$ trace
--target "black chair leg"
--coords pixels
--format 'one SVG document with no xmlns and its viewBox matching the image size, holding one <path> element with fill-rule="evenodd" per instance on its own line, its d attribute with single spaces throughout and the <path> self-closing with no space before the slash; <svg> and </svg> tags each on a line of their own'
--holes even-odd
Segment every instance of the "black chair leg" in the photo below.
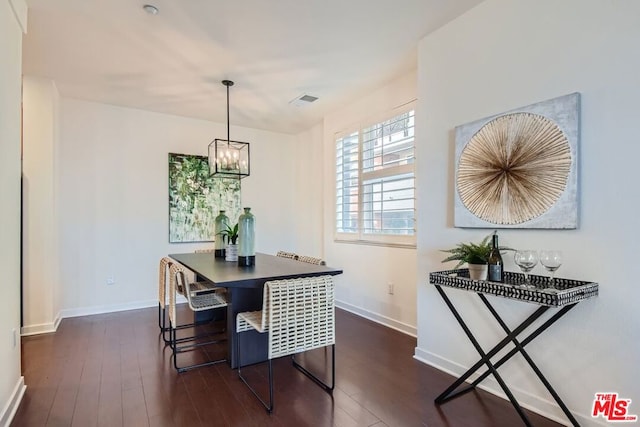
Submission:
<svg viewBox="0 0 640 427">
<path fill-rule="evenodd" d="M 291 355 L 293 366 L 305 375 L 312 380 L 324 390 L 331 395 L 335 387 L 335 343 L 331 347 L 332 351 L 331 372 L 331 386 L 322 381 L 315 375 L 309 371 L 295 360 L 295 355 Z"/>
<path fill-rule="evenodd" d="M 274 406 L 273 389 L 273 372 L 272 361 L 270 358 L 268 361 L 268 368 L 269 390 L 269 402 L 267 403 L 248 382 L 242 375 L 241 371 L 240 356 L 240 345 L 239 332 L 236 341 L 236 364 L 238 372 L 238 376 L 260 402 L 264 407 L 269 414 L 272 414 Z"/>
<path fill-rule="evenodd" d="M 166 308 L 162 310 L 162 322 L 160 328 L 162 332 L 162 336 L 164 343 L 168 345 L 172 345 L 171 327 L 166 325 Z M 209 336 L 221 333 L 226 332 L 226 328 L 224 325 L 223 328 L 219 330 L 212 332 L 208 332 L 198 335 L 187 337 L 181 338 L 177 338 L 175 341 L 178 343 L 190 341 Z M 195 321 L 191 323 L 179 325 L 175 326 L 175 329 L 183 329 L 195 327 L 203 325 L 209 323 L 208 319 L 203 321 Z M 169 337 L 167 337 L 167 333 L 169 333 Z"/>
<path fill-rule="evenodd" d="M 267 403 L 248 382 L 245 377 L 242 376 L 242 370 L 240 362 L 241 359 L 240 354 L 240 340 L 239 337 L 236 341 L 236 364 L 238 367 L 238 376 L 265 408 L 270 415 L 274 408 L 273 385 L 273 368 L 271 359 L 268 360 L 269 395 L 269 400 Z M 331 385 L 326 384 L 315 375 L 313 374 L 295 360 L 295 355 L 292 355 L 292 360 L 293 366 L 307 376 L 328 393 L 331 394 L 335 387 L 335 344 L 331 346 L 332 355 L 331 359 Z"/>
<path fill-rule="evenodd" d="M 191 337 L 180 339 L 177 338 L 177 329 L 170 326 L 169 331 L 170 337 L 169 344 L 172 350 L 173 365 L 177 372 L 182 373 L 197 368 L 214 365 L 219 363 L 226 362 L 226 358 L 219 359 L 198 364 L 183 366 L 178 366 L 178 354 L 184 352 L 189 351 L 201 346 L 213 344 L 226 341 L 226 337 L 216 340 L 207 341 L 207 342 L 191 344 L 178 347 L 178 343 L 194 339 L 199 337 Z M 213 333 L 209 334 L 213 336 Z"/>
<path fill-rule="evenodd" d="M 170 338 L 166 338 L 165 334 L 169 329 L 169 328 L 166 323 L 166 318 L 167 320 L 166 313 L 166 306 L 162 307 L 159 302 L 158 307 L 158 325 L 160 330 L 163 334 L 163 339 L 167 345 L 170 341 Z"/>
</svg>

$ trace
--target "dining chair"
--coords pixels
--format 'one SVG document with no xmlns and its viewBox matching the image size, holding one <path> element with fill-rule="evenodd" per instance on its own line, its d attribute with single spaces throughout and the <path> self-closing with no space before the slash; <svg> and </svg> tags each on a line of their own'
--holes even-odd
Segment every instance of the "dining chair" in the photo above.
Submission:
<svg viewBox="0 0 640 427">
<path fill-rule="evenodd" d="M 162 257 L 159 264 L 158 293 L 158 326 L 163 335 L 163 339 L 166 344 L 170 344 L 170 338 L 165 335 L 170 330 L 166 323 L 166 317 L 167 293 L 170 277 L 170 268 L 176 261 L 169 257 Z M 197 285 L 200 290 L 204 290 L 208 287 L 203 283 L 198 283 Z M 180 295 L 184 295 L 184 290 L 181 285 L 176 290 Z M 195 326 L 192 324 L 186 324 L 179 326 L 183 328 Z M 194 277 L 196 276 L 192 273 Z"/>
<path fill-rule="evenodd" d="M 294 253 L 285 251 L 278 251 L 276 255 L 276 256 L 281 257 L 292 259 L 298 259 L 298 255 Z"/>
<path fill-rule="evenodd" d="M 177 325 L 176 298 L 179 289 L 183 289 L 183 294 L 187 300 L 189 308 L 194 312 L 218 309 L 227 307 L 227 301 L 225 295 L 224 288 L 211 287 L 206 291 L 202 288 L 203 282 L 191 282 L 186 279 L 189 270 L 179 263 L 175 262 L 170 266 L 169 303 L 169 316 L 170 340 L 169 344 L 172 350 L 173 365 L 178 372 L 182 372 L 199 367 L 207 366 L 226 361 L 226 358 L 218 359 L 186 366 L 178 366 L 178 354 L 196 349 L 202 346 L 218 343 L 226 340 L 226 336 L 201 342 L 202 337 L 208 337 L 226 333 L 225 329 L 177 339 L 177 330 L 185 328 L 185 325 Z M 195 322 L 187 325 L 196 327 L 202 323 Z M 186 341 L 194 341 L 193 343 L 180 345 Z"/>
<path fill-rule="evenodd" d="M 305 256 L 299 255 L 296 259 L 299 261 L 317 265 L 326 265 L 325 261 L 319 258 L 309 256 Z"/>
<path fill-rule="evenodd" d="M 238 375 L 270 414 L 274 408 L 272 360 L 283 356 L 291 355 L 293 365 L 331 395 L 335 385 L 335 325 L 334 284 L 331 276 L 316 276 L 266 282 L 263 291 L 263 309 L 259 311 L 238 313 L 236 319 L 236 330 L 238 334 L 252 330 L 268 334 L 268 361 L 269 400 L 267 403 L 242 375 L 240 351 L 241 351 L 240 337 L 236 340 Z M 327 384 L 296 361 L 294 355 L 314 349 L 331 346 L 331 385 Z"/>
<path fill-rule="evenodd" d="M 171 265 L 178 262 L 169 257 L 163 257 L 160 261 L 159 271 L 158 292 L 159 305 L 158 312 L 159 319 L 158 324 L 165 344 L 171 344 L 171 339 L 170 328 L 166 323 L 166 298 L 169 282 L 169 273 Z M 185 281 L 190 283 L 191 292 L 207 292 L 218 289 L 224 291 L 224 288 L 219 288 L 203 281 L 196 281 L 196 274 L 183 266 Z M 179 325 L 174 325 L 178 329 L 192 328 L 204 322 L 195 322 L 195 321 Z M 183 286 L 180 282 L 176 287 L 176 292 L 181 295 L 185 296 Z M 183 341 L 187 341 L 199 338 L 199 336 L 188 336 L 190 337 L 179 338 L 178 342 Z M 213 250 L 201 249 L 193 252 L 213 252 Z"/>
<path fill-rule="evenodd" d="M 166 308 L 167 300 L 166 302 L 167 287 L 169 279 L 169 270 L 174 261 L 168 257 L 162 257 L 159 264 L 158 293 L 158 325 L 160 330 L 163 334 L 169 329 L 166 325 Z"/>
</svg>

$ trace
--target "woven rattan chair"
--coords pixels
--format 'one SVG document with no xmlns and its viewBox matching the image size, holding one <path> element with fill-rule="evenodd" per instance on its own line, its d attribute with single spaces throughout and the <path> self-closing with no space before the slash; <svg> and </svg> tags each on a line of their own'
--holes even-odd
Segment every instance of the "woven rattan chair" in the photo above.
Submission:
<svg viewBox="0 0 640 427">
<path fill-rule="evenodd" d="M 284 356 L 291 355 L 294 366 L 330 394 L 335 387 L 335 326 L 334 285 L 331 275 L 293 279 L 266 282 L 263 293 L 263 310 L 259 311 L 239 313 L 236 318 L 236 330 L 238 334 L 250 330 L 255 330 L 260 333 L 268 333 L 269 402 L 264 401 L 242 375 L 240 363 L 240 338 L 237 339 L 237 357 L 238 375 L 263 405 L 270 414 L 274 409 L 272 359 Z M 331 345 L 332 352 L 331 373 L 331 386 L 325 383 L 298 363 L 295 359 L 295 354 Z"/>
<path fill-rule="evenodd" d="M 165 334 L 170 330 L 166 323 L 166 316 L 167 294 L 170 277 L 170 267 L 177 262 L 169 257 L 164 257 L 160 259 L 159 268 L 158 291 L 158 299 L 159 303 L 158 310 L 158 323 L 160 331 L 163 333 L 163 338 L 166 344 L 170 343 L 170 338 Z M 207 288 L 206 284 L 202 283 L 197 284 L 200 290 L 206 290 Z M 175 291 L 184 296 L 184 290 L 181 285 Z M 195 326 L 192 324 L 185 324 L 180 327 L 190 327 Z"/>
<path fill-rule="evenodd" d="M 317 265 L 326 265 L 325 261 L 319 258 L 308 256 L 303 256 L 301 255 L 296 258 L 299 261 Z"/>
<path fill-rule="evenodd" d="M 172 259 L 168 257 L 164 257 L 160 259 L 159 268 L 158 291 L 158 325 L 162 333 L 168 330 L 166 323 L 166 303 L 167 290 L 169 279 L 169 271 L 170 267 L 173 263 Z"/>
<path fill-rule="evenodd" d="M 186 325 L 178 325 L 177 321 L 176 304 L 176 297 L 178 289 L 183 289 L 183 294 L 186 298 L 190 308 L 193 312 L 223 308 L 227 306 L 224 289 L 216 287 L 211 287 L 205 292 L 200 282 L 190 282 L 185 279 L 190 271 L 181 264 L 174 261 L 170 268 L 169 301 L 169 315 L 170 343 L 174 367 L 178 372 L 182 372 L 195 368 L 214 364 L 226 361 L 226 358 L 214 360 L 203 363 L 186 366 L 178 366 L 178 354 L 187 351 L 193 350 L 200 346 L 213 344 L 226 340 L 226 337 L 204 341 L 200 341 L 184 345 L 178 344 L 188 341 L 192 341 L 207 336 L 218 335 L 225 330 L 178 339 L 177 334 L 177 329 L 183 329 Z M 199 323 L 194 323 L 187 326 L 197 326 Z"/>
<path fill-rule="evenodd" d="M 276 255 L 276 256 L 285 258 L 294 259 L 298 260 L 298 255 L 294 253 L 285 251 L 278 251 Z"/>
<path fill-rule="evenodd" d="M 169 281 L 169 272 L 171 265 L 178 262 L 169 257 L 163 257 L 160 262 L 159 271 L 158 291 L 159 309 L 159 327 L 163 337 L 165 344 L 171 344 L 170 329 L 166 321 L 166 303 Z M 196 274 L 187 269 L 183 266 L 185 282 L 189 282 L 192 292 L 209 292 L 213 290 L 219 290 L 224 291 L 224 288 L 218 288 L 206 282 L 200 282 L 196 281 Z M 186 324 L 176 325 L 176 329 L 181 329 L 193 327 L 199 324 L 195 322 L 191 322 Z M 178 283 L 176 287 L 176 292 L 181 295 L 185 295 L 182 283 Z M 196 253 L 213 253 L 213 249 L 202 249 L 193 251 Z M 179 338 L 178 341 L 186 341 L 198 338 L 198 336 Z"/>
</svg>

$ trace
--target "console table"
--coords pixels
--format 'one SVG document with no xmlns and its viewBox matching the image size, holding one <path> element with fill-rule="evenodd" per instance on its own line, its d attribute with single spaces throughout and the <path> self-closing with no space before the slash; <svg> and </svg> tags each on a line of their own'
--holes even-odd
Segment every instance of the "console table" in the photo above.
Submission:
<svg viewBox="0 0 640 427">
<path fill-rule="evenodd" d="M 429 278 L 480 356 L 479 360 L 435 399 L 435 404 L 440 404 L 472 390 L 490 375 L 494 377 L 526 425 L 532 425 L 525 413 L 498 372 L 497 369 L 517 353 L 521 354 L 570 421 L 575 426 L 580 426 L 564 403 L 524 348 L 528 344 L 583 300 L 598 296 L 598 283 L 558 278 L 551 283 L 548 277 L 529 275 L 529 282 L 525 284 L 524 275 L 520 273 L 505 272 L 505 283 L 469 279 L 468 269 L 457 269 L 430 273 Z M 444 287 L 453 288 L 476 293 L 506 334 L 504 338 L 488 351 L 483 349 L 445 292 Z M 509 328 L 489 301 L 485 295 L 493 295 L 538 305 L 537 309 L 513 329 Z M 547 311 L 553 308 L 558 309 L 524 338 L 518 339 L 519 335 L 529 327 Z M 457 389 L 471 376 L 484 365 L 488 368 L 478 378 L 463 388 Z M 511 342 L 515 347 L 495 362 L 490 360 Z"/>
</svg>

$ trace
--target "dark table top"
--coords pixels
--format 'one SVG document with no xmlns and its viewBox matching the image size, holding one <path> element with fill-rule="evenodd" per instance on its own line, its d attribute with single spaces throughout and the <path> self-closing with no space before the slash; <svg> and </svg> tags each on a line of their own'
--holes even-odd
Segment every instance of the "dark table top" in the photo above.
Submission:
<svg viewBox="0 0 640 427">
<path fill-rule="evenodd" d="M 226 287 L 255 288 L 262 287 L 266 281 L 310 276 L 333 275 L 341 274 L 343 270 L 320 265 L 316 265 L 295 260 L 261 253 L 256 254 L 255 265 L 250 267 L 239 267 L 237 262 L 228 262 L 221 258 L 215 258 L 213 253 L 183 253 L 168 255 L 196 273 L 201 277 L 219 286 Z"/>
</svg>

